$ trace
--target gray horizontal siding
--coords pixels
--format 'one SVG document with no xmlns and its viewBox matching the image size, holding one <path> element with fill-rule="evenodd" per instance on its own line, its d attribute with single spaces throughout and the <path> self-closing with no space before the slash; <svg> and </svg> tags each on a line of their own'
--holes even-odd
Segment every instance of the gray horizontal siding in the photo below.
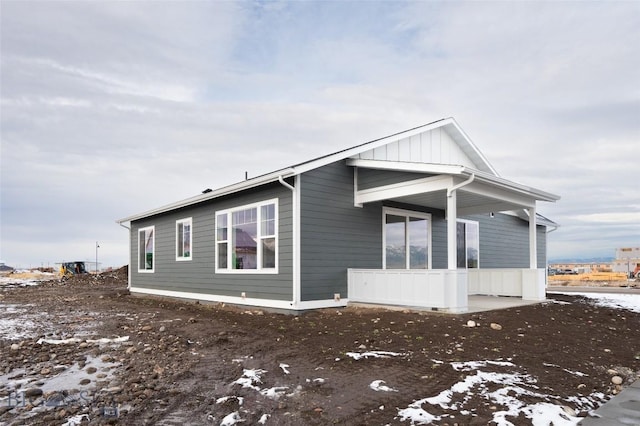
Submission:
<svg viewBox="0 0 640 426">
<path fill-rule="evenodd" d="M 342 162 L 337 162 L 303 174 L 300 179 L 301 185 L 301 301 L 332 299 L 335 293 L 339 293 L 344 298 L 347 294 L 347 268 L 380 268 L 382 261 L 382 237 L 381 204 L 373 203 L 360 208 L 354 206 L 353 191 L 353 169 Z"/>
<path fill-rule="evenodd" d="M 393 184 L 432 176 L 434 175 L 423 173 L 407 172 L 387 170 L 380 170 L 360 168 L 358 170 L 358 189 L 363 190 L 381 186 Z"/>
<path fill-rule="evenodd" d="M 496 213 L 492 219 L 489 214 L 468 216 L 460 218 L 479 222 L 480 242 L 480 251 L 479 256 L 480 268 L 529 268 L 529 222 L 517 217 L 505 214 Z M 538 268 L 546 268 L 546 228 L 542 226 L 537 226 L 537 246 Z"/>
<path fill-rule="evenodd" d="M 268 185 L 238 194 L 213 200 L 200 204 L 133 222 L 131 228 L 131 274 L 132 286 L 151 289 L 200 293 L 214 295 L 239 297 L 243 291 L 247 297 L 278 300 L 292 300 L 292 201 L 291 191 L 278 183 Z M 278 198 L 278 274 L 215 274 L 215 212 L 275 198 Z M 155 269 L 153 273 L 138 273 L 138 229 L 155 225 Z M 175 231 L 175 221 L 192 216 L 192 261 L 177 261 L 175 257 L 176 236 Z"/>
</svg>

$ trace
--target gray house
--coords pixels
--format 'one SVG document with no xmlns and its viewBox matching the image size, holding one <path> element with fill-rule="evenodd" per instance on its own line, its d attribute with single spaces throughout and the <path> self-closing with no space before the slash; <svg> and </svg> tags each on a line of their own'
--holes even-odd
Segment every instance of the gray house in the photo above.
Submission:
<svg viewBox="0 0 640 426">
<path fill-rule="evenodd" d="M 537 201 L 554 202 L 558 196 L 501 178 L 453 118 L 448 118 L 209 192 L 178 202 L 116 221 L 130 230 L 130 292 L 292 310 L 345 306 L 350 302 L 361 302 L 423 307 L 464 313 L 470 294 L 513 296 L 531 300 L 545 299 L 546 232 L 557 225 L 536 213 Z"/>
</svg>

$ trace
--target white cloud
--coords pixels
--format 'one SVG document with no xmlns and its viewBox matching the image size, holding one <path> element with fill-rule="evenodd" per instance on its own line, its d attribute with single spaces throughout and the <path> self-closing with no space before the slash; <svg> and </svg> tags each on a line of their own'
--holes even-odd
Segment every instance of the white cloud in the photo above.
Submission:
<svg viewBox="0 0 640 426">
<path fill-rule="evenodd" d="M 35 264 L 51 257 L 52 244 L 67 257 L 92 247 L 96 239 L 120 241 L 109 255 L 112 264 L 126 263 L 126 236 L 113 220 L 243 179 L 245 170 L 253 176 L 448 116 L 454 116 L 502 176 L 563 196 L 556 205 L 540 205 L 539 210 L 563 226 L 549 236 L 550 256 L 612 255 L 615 246 L 640 244 L 637 226 L 640 198 L 637 181 L 637 142 L 640 136 L 640 47 L 629 41 L 640 39 L 640 12 L 634 3 L 500 3 L 446 2 L 370 3 L 365 9 L 358 3 L 294 2 L 245 3 L 223 2 L 132 2 L 69 2 L 5 2 L 1 17 L 1 64 L 2 214 L 1 257 L 10 263 Z"/>
</svg>

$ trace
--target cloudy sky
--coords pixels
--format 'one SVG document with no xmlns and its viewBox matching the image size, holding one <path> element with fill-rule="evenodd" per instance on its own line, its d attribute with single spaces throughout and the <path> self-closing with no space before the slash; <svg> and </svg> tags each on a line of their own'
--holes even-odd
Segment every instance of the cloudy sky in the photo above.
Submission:
<svg viewBox="0 0 640 426">
<path fill-rule="evenodd" d="M 13 266 L 45 266 L 64 259 L 94 259 L 96 240 L 100 243 L 99 260 L 105 267 L 127 264 L 127 233 L 115 220 L 244 179 L 244 171 L 253 176 L 446 117 L 454 117 L 503 177 L 563 196 L 557 204 L 541 204 L 538 211 L 563 226 L 548 236 L 550 258 L 613 256 L 615 247 L 640 246 L 640 2 L 214 2 L 16 1 L 1 0 L 1 210 L 0 259 Z"/>
</svg>

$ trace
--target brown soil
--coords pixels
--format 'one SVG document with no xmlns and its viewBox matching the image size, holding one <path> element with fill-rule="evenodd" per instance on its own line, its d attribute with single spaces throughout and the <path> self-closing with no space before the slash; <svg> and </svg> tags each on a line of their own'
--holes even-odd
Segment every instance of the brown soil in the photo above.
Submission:
<svg viewBox="0 0 640 426">
<path fill-rule="evenodd" d="M 418 399 L 435 396 L 462 380 L 465 375 L 450 366 L 455 361 L 509 360 L 520 372 L 535 378 L 538 392 L 558 397 L 555 403 L 569 407 L 584 417 L 589 404 L 567 402 L 568 397 L 587 397 L 601 391 L 604 395 L 594 408 L 621 389 L 611 383 L 614 368 L 623 379 L 623 387 L 637 379 L 640 368 L 640 314 L 618 309 L 599 308 L 576 296 L 553 296 L 554 300 L 572 302 L 568 305 L 552 302 L 485 313 L 458 315 L 365 308 L 327 309 L 294 316 L 253 309 L 129 296 L 126 289 L 126 268 L 115 272 L 49 282 L 33 287 L 13 288 L 0 292 L 0 305 L 20 305 L 25 316 L 42 315 L 35 336 L 18 339 L 0 335 L 0 397 L 11 397 L 8 380 L 28 379 L 22 387 L 36 388 L 57 371 L 98 358 L 113 367 L 105 380 L 93 379 L 83 396 L 59 407 L 43 408 L 50 394 L 35 392 L 26 404 L 0 404 L 0 424 L 60 424 L 72 415 L 87 414 L 92 424 L 155 425 L 185 425 L 220 424 L 225 417 L 237 410 L 245 424 L 256 424 L 268 413 L 267 425 L 314 425 L 327 424 L 368 425 L 403 424 L 397 412 Z M 488 424 L 501 407 L 479 399 L 472 413 L 446 416 L 437 424 Z M 260 383 L 254 382 L 254 389 L 233 383 L 243 376 L 243 369 L 265 369 Z M 386 358 L 353 359 L 346 352 L 387 351 L 403 354 Z M 81 335 L 81 343 L 54 344 L 38 343 L 38 338 L 62 339 Z M 84 339 L 109 338 L 129 335 L 127 342 L 100 345 Z M 376 392 L 368 386 L 377 379 L 398 392 Z M 256 388 L 276 390 L 279 398 L 261 394 Z M 73 388 L 58 390 L 68 398 L 79 393 Z M 439 416 L 444 410 L 430 405 L 428 411 Z M 527 424 L 523 417 L 508 419 L 516 424 Z M 468 319 L 478 322 L 477 327 L 467 327 Z M 501 330 L 490 327 L 492 322 L 501 325 Z M 498 367 L 486 366 L 487 372 Z"/>
</svg>

